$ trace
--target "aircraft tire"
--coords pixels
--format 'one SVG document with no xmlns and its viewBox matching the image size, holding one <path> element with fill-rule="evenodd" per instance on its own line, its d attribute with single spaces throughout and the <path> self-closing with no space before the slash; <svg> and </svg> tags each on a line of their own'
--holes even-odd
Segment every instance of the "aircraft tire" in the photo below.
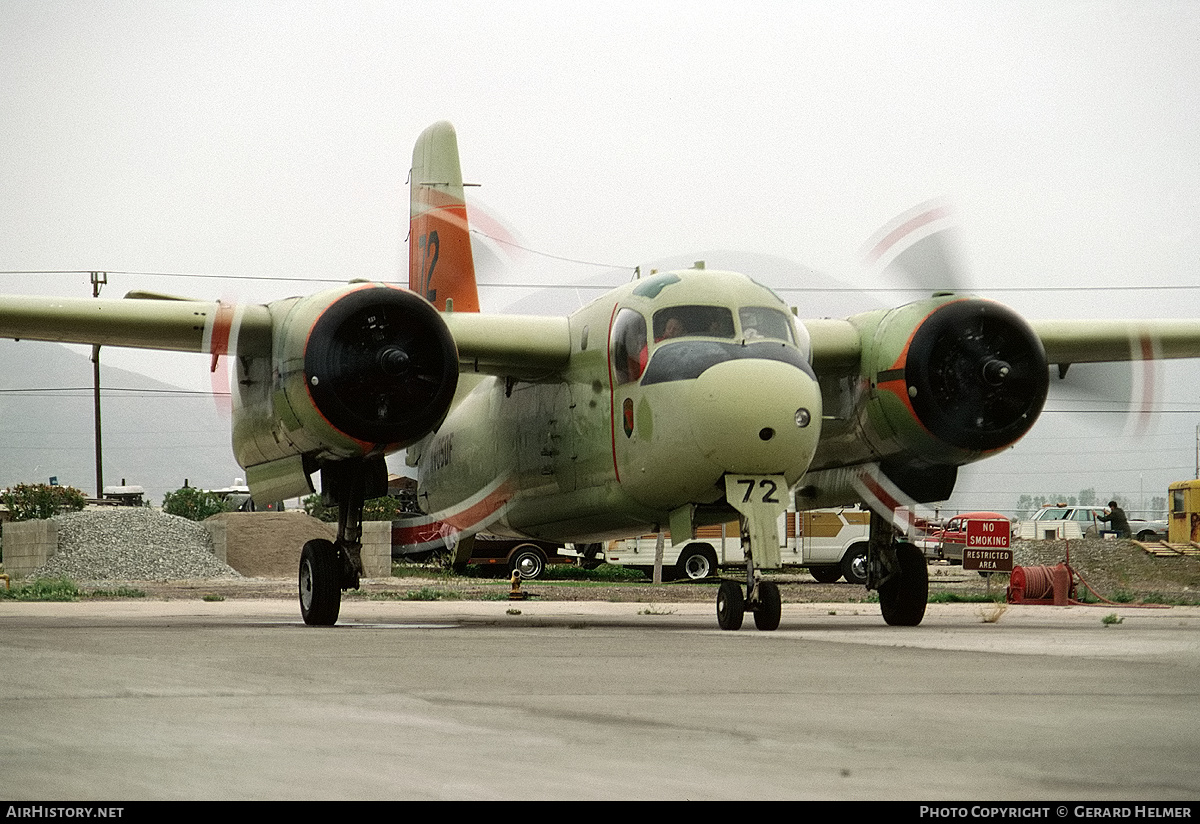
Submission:
<svg viewBox="0 0 1200 824">
<path fill-rule="evenodd" d="M 896 554 L 900 569 L 898 575 L 879 587 L 879 600 L 882 614 L 886 623 L 893 626 L 918 626 L 923 618 L 928 598 L 928 574 L 926 562 L 922 552 L 912 544 L 902 543 L 896 545 Z"/>
<path fill-rule="evenodd" d="M 744 620 L 745 608 L 745 600 L 741 585 L 733 581 L 723 581 L 720 586 L 717 597 L 717 615 L 718 623 L 721 629 L 733 631 L 740 629 Z"/>
<path fill-rule="evenodd" d="M 755 627 L 761 631 L 775 631 L 780 624 L 782 603 L 780 591 L 776 583 L 768 581 L 762 581 L 757 584 L 758 594 L 758 604 L 754 611 Z"/>
<path fill-rule="evenodd" d="M 305 623 L 311 626 L 331 626 L 336 623 L 340 610 L 340 585 L 341 573 L 338 550 L 332 542 L 324 539 L 315 539 L 307 542 L 303 546 L 299 570 L 299 597 L 302 617 Z"/>
<path fill-rule="evenodd" d="M 841 559 L 841 572 L 847 582 L 861 585 L 867 582 L 867 557 L 868 547 L 866 543 L 854 544 Z"/>
<path fill-rule="evenodd" d="M 815 565 L 808 568 L 809 574 L 819 583 L 828 584 L 837 582 L 842 576 L 842 571 L 840 567 L 836 565 Z"/>
<path fill-rule="evenodd" d="M 692 580 L 702 580 L 713 576 L 717 570 L 717 559 L 715 551 L 706 544 L 688 545 L 678 560 L 675 569 L 677 579 Z"/>
</svg>

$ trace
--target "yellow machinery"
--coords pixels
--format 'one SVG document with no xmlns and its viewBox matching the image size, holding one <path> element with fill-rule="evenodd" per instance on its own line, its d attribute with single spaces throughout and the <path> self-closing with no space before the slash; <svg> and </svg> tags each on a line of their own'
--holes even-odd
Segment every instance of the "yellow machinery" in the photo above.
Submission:
<svg viewBox="0 0 1200 824">
<path fill-rule="evenodd" d="M 1168 531 L 1168 542 L 1172 544 L 1187 544 L 1193 542 L 1200 542 L 1200 480 L 1189 480 L 1172 483 L 1169 487 L 1170 509 Z"/>
</svg>

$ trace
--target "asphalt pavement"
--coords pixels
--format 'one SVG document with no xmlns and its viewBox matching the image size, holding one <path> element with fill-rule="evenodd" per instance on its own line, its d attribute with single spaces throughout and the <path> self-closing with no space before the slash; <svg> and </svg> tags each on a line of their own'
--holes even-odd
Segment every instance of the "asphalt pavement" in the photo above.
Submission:
<svg viewBox="0 0 1200 824">
<path fill-rule="evenodd" d="M 992 623 L 991 605 L 931 605 L 919 628 L 887 628 L 872 604 L 785 604 L 779 631 L 719 631 L 712 605 L 567 602 L 346 602 L 337 627 L 306 628 L 291 600 L 0 602 L 0 798 L 7 800 L 297 799 L 728 799 L 1169 801 L 1200 799 L 1200 608 L 1010 606 Z"/>
</svg>

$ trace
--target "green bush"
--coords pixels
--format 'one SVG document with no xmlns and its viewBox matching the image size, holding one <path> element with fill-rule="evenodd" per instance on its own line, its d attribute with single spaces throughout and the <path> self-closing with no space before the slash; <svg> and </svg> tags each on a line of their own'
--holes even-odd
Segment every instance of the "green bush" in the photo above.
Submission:
<svg viewBox="0 0 1200 824">
<path fill-rule="evenodd" d="M 213 515 L 227 511 L 227 505 L 219 496 L 207 491 L 191 487 L 184 487 L 164 495 L 162 511 L 167 514 L 174 515 L 195 521 L 201 521 Z"/>
<path fill-rule="evenodd" d="M 390 496 L 383 496 L 365 501 L 362 519 L 366 521 L 389 521 L 412 516 L 413 512 L 406 509 L 400 499 Z M 306 514 L 326 522 L 336 523 L 338 519 L 338 507 L 325 505 L 321 493 L 315 493 L 303 499 L 302 504 Z"/>
<path fill-rule="evenodd" d="M 71 486 L 55 486 L 44 484 L 19 484 L 0 492 L 0 499 L 8 507 L 13 521 L 46 519 L 65 511 L 77 511 L 83 509 L 86 501 L 83 492 Z"/>
</svg>

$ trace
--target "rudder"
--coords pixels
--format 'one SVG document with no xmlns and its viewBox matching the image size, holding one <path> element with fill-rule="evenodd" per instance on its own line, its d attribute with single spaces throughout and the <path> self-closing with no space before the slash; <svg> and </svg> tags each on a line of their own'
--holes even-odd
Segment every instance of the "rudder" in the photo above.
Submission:
<svg viewBox="0 0 1200 824">
<path fill-rule="evenodd" d="M 456 134 L 450 122 L 442 121 L 429 126 L 420 136 L 414 146 L 410 184 L 409 288 L 429 300 L 439 311 L 479 312 L 479 304 Z"/>
</svg>

